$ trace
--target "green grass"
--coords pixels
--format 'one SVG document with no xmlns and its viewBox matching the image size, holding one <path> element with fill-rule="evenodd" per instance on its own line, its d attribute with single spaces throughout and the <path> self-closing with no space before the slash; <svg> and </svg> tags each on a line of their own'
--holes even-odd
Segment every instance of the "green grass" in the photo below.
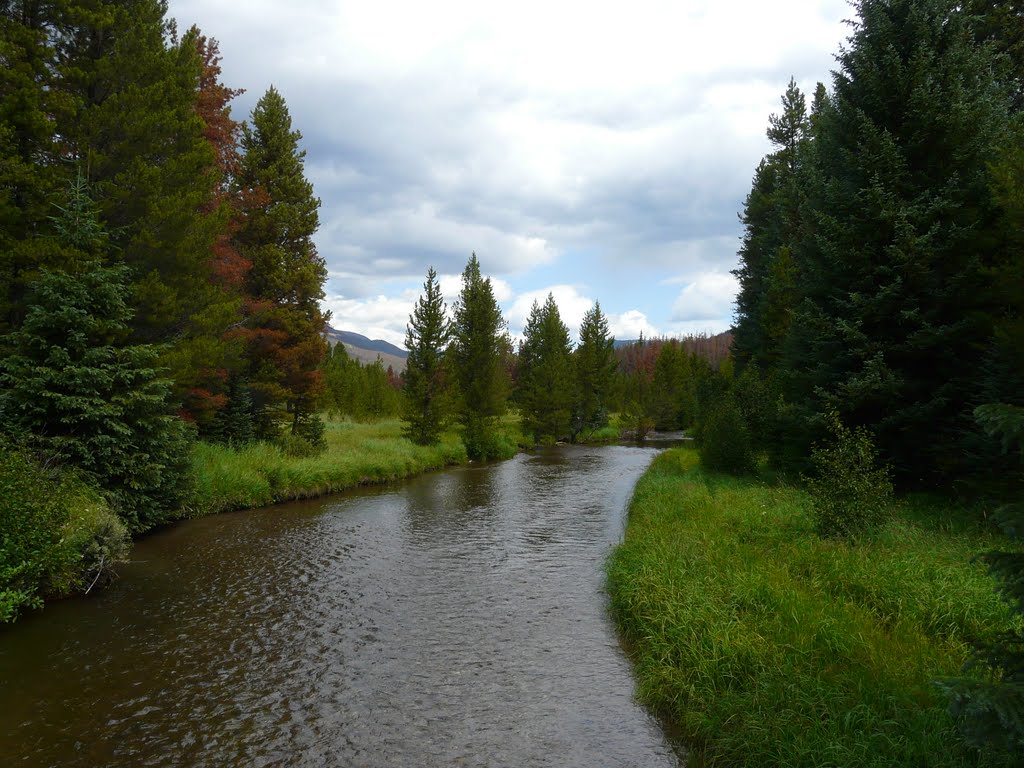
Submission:
<svg viewBox="0 0 1024 768">
<path fill-rule="evenodd" d="M 238 450 L 206 443 L 196 443 L 193 454 L 194 493 L 186 512 L 191 516 L 200 516 L 223 511 L 256 507 L 287 500 L 313 497 L 365 484 L 390 482 L 467 461 L 465 449 L 456 435 L 447 433 L 439 445 L 425 447 L 416 445 L 401 436 L 402 421 L 388 420 L 372 424 L 342 421 L 328 422 L 325 436 L 329 447 L 322 455 L 306 458 L 289 457 L 274 445 L 259 443 Z"/>
<path fill-rule="evenodd" d="M 1011 613 L 993 592 L 994 583 L 972 557 L 983 550 L 1008 546 L 1006 540 L 982 528 L 952 521 L 955 515 L 931 499 L 906 504 L 875 536 L 855 546 L 815 536 L 808 496 L 801 490 L 704 472 L 694 448 L 678 448 L 660 455 L 635 489 L 625 541 L 613 554 L 607 566 L 612 607 L 635 660 L 640 700 L 665 717 L 695 754 L 690 765 L 823 766 L 956 766 L 998 764 L 992 756 L 979 756 L 963 746 L 933 679 L 959 675 L 971 640 L 1008 625 Z"/>
<path fill-rule="evenodd" d="M 607 426 L 592 430 L 583 430 L 577 437 L 576 443 L 587 444 L 611 444 L 619 441 L 621 434 L 621 430 L 615 426 L 607 425 Z"/>
</svg>

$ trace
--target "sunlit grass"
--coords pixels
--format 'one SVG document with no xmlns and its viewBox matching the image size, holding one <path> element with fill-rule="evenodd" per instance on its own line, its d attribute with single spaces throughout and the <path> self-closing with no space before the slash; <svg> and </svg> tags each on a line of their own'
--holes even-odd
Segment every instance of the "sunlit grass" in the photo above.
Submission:
<svg viewBox="0 0 1024 768">
<path fill-rule="evenodd" d="M 608 563 L 612 609 L 633 650 L 641 700 L 673 722 L 698 755 L 691 765 L 830 766 L 943 766 L 987 764 L 962 746 L 942 695 L 931 682 L 938 677 L 959 675 L 971 640 L 1008 625 L 1009 610 L 993 593 L 994 583 L 971 557 L 1006 542 L 991 532 L 962 523 L 951 534 L 948 511 L 925 501 L 905 509 L 873 538 L 854 546 L 838 541 L 823 541 L 815 535 L 807 496 L 799 490 L 703 472 L 694 449 L 680 448 L 661 454 L 635 489 L 626 538 Z"/>
<path fill-rule="evenodd" d="M 577 437 L 577 442 L 585 444 L 608 444 L 617 442 L 620 438 L 621 434 L 621 430 L 615 426 L 609 425 L 593 430 L 583 430 Z"/>
<path fill-rule="evenodd" d="M 193 453 L 195 492 L 188 509 L 191 515 L 198 516 L 229 510 L 256 507 L 293 499 L 313 497 L 365 484 L 389 482 L 467 461 L 465 449 L 455 433 L 445 434 L 440 444 L 433 446 L 418 446 L 401 436 L 402 421 L 388 420 L 370 424 L 339 421 L 328 422 L 325 435 L 329 448 L 321 455 L 305 458 L 288 457 L 277 446 L 261 443 L 238 449 L 198 442 Z"/>
</svg>

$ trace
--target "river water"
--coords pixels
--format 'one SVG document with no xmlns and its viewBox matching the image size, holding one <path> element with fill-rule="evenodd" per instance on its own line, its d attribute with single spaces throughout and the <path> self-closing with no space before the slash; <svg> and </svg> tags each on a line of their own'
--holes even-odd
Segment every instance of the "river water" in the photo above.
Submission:
<svg viewBox="0 0 1024 768">
<path fill-rule="evenodd" d="M 654 456 L 645 448 L 558 446 L 493 465 L 454 469 L 385 488 L 365 489 L 323 499 L 190 521 L 141 540 L 116 584 L 96 597 L 60 602 L 0 633 L 0 764 L 41 766 L 613 766 L 676 767 L 678 760 L 657 723 L 633 699 L 631 671 L 607 613 L 602 571 L 606 555 L 621 536 L 631 487 Z"/>
</svg>

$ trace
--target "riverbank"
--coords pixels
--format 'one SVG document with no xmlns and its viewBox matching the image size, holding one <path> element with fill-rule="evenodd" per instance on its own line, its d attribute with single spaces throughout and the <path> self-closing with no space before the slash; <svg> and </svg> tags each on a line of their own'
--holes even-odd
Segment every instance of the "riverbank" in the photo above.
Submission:
<svg viewBox="0 0 1024 768">
<path fill-rule="evenodd" d="M 288 456 L 279 446 L 259 443 L 237 449 L 200 442 L 195 445 L 192 453 L 194 489 L 185 511 L 187 517 L 196 517 L 225 511 L 252 508 L 290 500 L 315 497 L 366 484 L 389 482 L 468 462 L 465 448 L 455 432 L 446 433 L 438 445 L 419 446 L 402 437 L 402 421 L 394 419 L 371 423 L 328 421 L 325 430 L 327 449 L 321 454 L 305 457 Z"/>
<path fill-rule="evenodd" d="M 633 654 L 641 700 L 669 721 L 694 753 L 690 765 L 843 766 L 923 765 L 958 766 L 991 764 L 963 747 L 934 679 L 960 675 L 971 639 L 1007 626 L 1009 615 L 982 566 L 970 561 L 979 552 L 1006 545 L 1005 539 L 932 502 L 903 503 L 895 518 L 871 539 L 855 546 L 816 537 L 807 496 L 801 490 L 703 472 L 694 448 L 677 448 L 660 455 L 635 487 L 625 538 L 608 563 L 612 610 Z"/>
</svg>

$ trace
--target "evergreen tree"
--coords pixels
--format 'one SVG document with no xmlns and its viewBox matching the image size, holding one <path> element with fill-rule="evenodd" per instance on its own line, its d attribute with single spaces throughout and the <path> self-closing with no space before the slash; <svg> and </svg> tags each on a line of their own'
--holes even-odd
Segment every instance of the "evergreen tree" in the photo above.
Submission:
<svg viewBox="0 0 1024 768">
<path fill-rule="evenodd" d="M 462 275 L 462 288 L 454 309 L 451 352 L 454 373 L 458 383 L 461 401 L 459 417 L 467 450 L 471 458 L 486 458 L 493 454 L 495 420 L 506 412 L 509 387 L 508 373 L 504 363 L 510 346 L 505 321 L 495 298 L 490 280 L 482 276 L 478 259 L 473 253 Z"/>
<path fill-rule="evenodd" d="M 189 466 L 186 429 L 169 404 L 170 382 L 160 376 L 154 365 L 156 353 L 152 346 L 131 344 L 128 339 L 131 310 L 127 302 L 126 267 L 103 267 L 100 263 L 104 241 L 95 221 L 75 216 L 90 210 L 82 186 L 72 186 L 71 201 L 63 211 L 56 229 L 68 233 L 68 246 L 76 247 L 81 258 L 77 272 L 43 271 L 32 288 L 25 322 L 5 340 L 13 352 L 0 363 L 0 420 L 13 434 L 27 435 L 94 481 L 105 493 L 131 530 L 140 531 L 174 516 L 183 496 Z"/>
<path fill-rule="evenodd" d="M 242 342 L 233 331 L 241 318 L 244 281 L 250 265 L 239 253 L 235 237 L 246 199 L 232 191 L 231 184 L 238 170 L 241 125 L 231 117 L 230 101 L 243 91 L 226 87 L 220 80 L 220 55 L 217 41 L 208 39 L 193 26 L 186 37 L 194 42 L 201 67 L 197 88 L 195 110 L 202 122 L 204 140 L 213 151 L 211 175 L 215 182 L 210 188 L 210 198 L 201 205 L 203 214 L 219 222 L 219 228 L 210 244 L 203 269 L 208 281 L 206 307 L 194 319 L 192 338 L 164 354 L 162 360 L 174 374 L 177 396 L 182 400 L 183 412 L 198 426 L 200 436 L 223 440 L 222 431 L 226 423 L 240 424 L 238 412 L 226 420 L 219 418 L 224 408 L 238 409 L 243 402 L 251 402 L 243 383 Z M 245 442 L 244 430 L 232 439 Z"/>
<path fill-rule="evenodd" d="M 519 351 L 519 376 L 516 396 L 521 409 L 524 428 L 539 442 L 562 439 L 570 436 L 573 398 L 573 371 L 568 327 L 562 321 L 553 295 L 549 294 L 543 306 L 534 301 L 530 315 L 524 328 L 524 338 Z"/>
<path fill-rule="evenodd" d="M 971 24 L 977 39 L 981 42 L 991 44 L 1002 56 L 1000 72 L 1001 76 L 1006 79 L 1013 93 L 1015 111 L 1020 111 L 1024 104 L 1024 6 L 1020 0 L 969 0 L 963 4 L 967 13 L 972 14 Z"/>
<path fill-rule="evenodd" d="M 292 415 L 292 433 L 313 414 L 316 399 L 323 387 L 319 368 L 327 349 L 322 335 L 327 319 L 319 307 L 327 266 L 317 252 L 312 238 L 319 225 L 318 210 L 320 204 L 304 174 L 304 152 L 297 148 L 302 135 L 294 129 L 284 99 L 276 89 L 270 88 L 253 109 L 251 123 L 243 126 L 242 145 L 243 153 L 236 180 L 237 189 L 252 198 L 237 236 L 241 253 L 252 265 L 245 278 L 249 304 L 245 335 L 248 378 L 258 412 L 257 429 L 259 437 L 274 437 L 281 407 Z"/>
<path fill-rule="evenodd" d="M 682 414 L 680 410 L 682 395 L 684 367 L 687 355 L 677 340 L 671 339 L 662 345 L 656 357 L 652 382 L 651 415 L 657 430 L 677 430 L 686 425 L 682 421 Z"/>
<path fill-rule="evenodd" d="M 323 406 L 329 414 L 346 416 L 357 420 L 373 420 L 398 416 L 403 410 L 403 399 L 401 391 L 401 378 L 395 375 L 390 366 L 385 369 L 379 357 L 372 364 L 363 365 L 356 359 L 349 357 L 343 343 L 336 343 L 328 353 L 321 367 L 324 383 Z"/>
<path fill-rule="evenodd" d="M 996 217 L 987 165 L 1008 124 L 1009 93 L 993 74 L 991 55 L 974 44 L 964 15 L 948 0 L 862 0 L 850 45 L 841 53 L 830 99 L 817 122 L 814 158 L 819 181 L 810 204 L 814 233 L 800 243 L 799 293 L 802 297 L 787 343 L 786 398 L 802 415 L 804 430 L 791 430 L 805 455 L 820 415 L 834 408 L 846 424 L 869 426 L 883 455 L 904 482 L 950 476 L 962 454 L 961 436 L 969 425 L 968 407 L 981 361 L 979 340 L 987 338 L 993 291 L 986 274 L 997 256 L 992 234 Z"/>
<path fill-rule="evenodd" d="M 324 383 L 324 406 L 329 415 L 355 415 L 356 411 L 354 387 L 350 371 L 353 366 L 358 366 L 357 362 L 350 359 L 344 344 L 339 342 L 329 347 L 322 364 L 322 376 Z"/>
<path fill-rule="evenodd" d="M 404 417 L 407 424 L 406 435 L 417 444 L 428 445 L 438 442 L 450 410 L 448 391 L 449 383 L 445 351 L 451 335 L 451 331 L 435 270 L 429 267 L 423 293 L 419 299 L 408 322 L 405 346 L 409 353 L 403 378 L 405 405 Z"/>
<path fill-rule="evenodd" d="M 1016 624 L 990 641 L 977 645 L 966 669 L 980 668 L 988 673 L 987 679 L 944 680 L 939 683 L 951 698 L 951 713 L 959 719 L 969 742 L 976 746 L 994 746 L 1018 756 L 1024 751 L 1024 632 L 1020 618 L 1024 616 L 1024 552 L 989 552 L 984 558 L 991 572 L 999 581 L 998 591 L 1007 601 L 1018 618 Z M 996 521 L 1008 535 L 1016 539 L 1024 538 L 1024 451 L 1024 408 L 1000 403 L 983 405 L 975 410 L 975 416 L 987 434 L 1001 442 L 1004 450 L 1017 461 L 1017 469 L 1011 487 L 1010 503 L 1000 508 L 996 515 Z"/>
<path fill-rule="evenodd" d="M 615 340 L 611 337 L 607 320 L 598 302 L 584 315 L 580 328 L 580 342 L 574 353 L 575 395 L 573 406 L 572 432 L 574 437 L 584 430 L 596 430 L 607 426 L 614 378 L 618 363 L 614 350 Z"/>
<path fill-rule="evenodd" d="M 67 110 L 67 101 L 57 87 L 58 77 L 53 40 L 61 4 L 11 0 L 0 5 L 0 334 L 23 319 L 26 286 L 37 276 L 39 267 L 59 266 L 59 253 L 48 247 L 50 196 L 59 189 L 68 169 L 57 161 L 59 154 L 56 122 Z"/>
<path fill-rule="evenodd" d="M 643 440 L 654 427 L 654 422 L 651 415 L 654 410 L 652 386 L 657 357 L 658 346 L 651 342 L 645 341 L 641 332 L 640 339 L 622 350 L 619 369 L 619 387 L 621 394 L 621 404 L 620 408 L 626 429 L 636 440 Z"/>
<path fill-rule="evenodd" d="M 803 228 L 807 181 L 805 170 L 811 126 L 804 96 L 792 78 L 782 100 L 782 113 L 770 115 L 767 136 L 776 149 L 759 165 L 741 217 L 745 231 L 740 253 L 740 267 L 733 272 L 739 283 L 734 328 L 733 351 L 740 373 L 748 363 L 754 363 L 760 372 L 768 373 L 778 366 L 794 300 L 796 267 L 793 250 Z"/>
<path fill-rule="evenodd" d="M 179 40 L 163 0 L 100 1 L 94 4 L 72 3 L 59 40 L 60 91 L 76 105 L 74 114 L 57 126 L 67 151 L 85 168 L 118 258 L 130 267 L 133 336 L 144 342 L 173 342 L 172 350 L 197 338 L 216 337 L 231 321 L 209 310 L 221 302 L 220 292 L 210 279 L 209 256 L 213 243 L 228 224 L 222 212 L 208 208 L 219 180 L 214 152 L 204 135 L 204 124 L 196 109 L 202 67 L 194 32 Z"/>
</svg>

